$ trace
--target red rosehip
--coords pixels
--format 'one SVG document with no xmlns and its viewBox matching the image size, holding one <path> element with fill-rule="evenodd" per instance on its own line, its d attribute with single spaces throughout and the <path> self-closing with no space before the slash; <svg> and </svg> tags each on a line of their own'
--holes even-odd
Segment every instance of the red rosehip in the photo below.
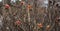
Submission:
<svg viewBox="0 0 60 31">
<path fill-rule="evenodd" d="M 8 9 L 10 6 L 7 4 L 5 4 L 5 8 Z"/>
<path fill-rule="evenodd" d="M 21 23 L 19 20 L 15 22 L 16 25 L 20 25 Z"/>
</svg>

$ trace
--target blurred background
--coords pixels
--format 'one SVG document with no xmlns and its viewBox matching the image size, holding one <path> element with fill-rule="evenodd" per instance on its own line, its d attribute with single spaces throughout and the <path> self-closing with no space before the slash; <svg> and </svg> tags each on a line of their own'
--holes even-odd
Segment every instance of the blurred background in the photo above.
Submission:
<svg viewBox="0 0 60 31">
<path fill-rule="evenodd" d="M 59 31 L 60 27 L 60 8 L 59 10 L 60 6 L 60 0 L 0 0 L 0 31 Z"/>
</svg>

